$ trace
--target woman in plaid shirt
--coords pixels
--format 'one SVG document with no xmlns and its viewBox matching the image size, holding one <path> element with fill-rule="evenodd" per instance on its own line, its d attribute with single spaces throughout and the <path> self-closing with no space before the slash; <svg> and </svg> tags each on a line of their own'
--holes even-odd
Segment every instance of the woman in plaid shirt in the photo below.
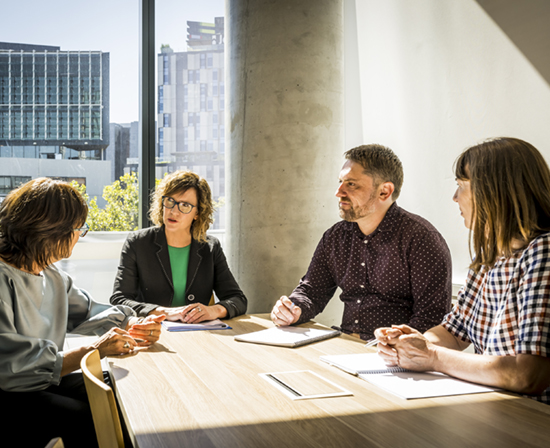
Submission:
<svg viewBox="0 0 550 448">
<path fill-rule="evenodd" d="M 377 329 L 375 335 L 379 341 L 378 350 L 387 363 L 418 371 L 437 371 L 465 380 L 505 389 L 529 396 L 550 405 L 550 171 L 541 153 L 527 142 L 512 138 L 497 138 L 469 148 L 460 155 L 456 162 L 455 173 L 458 187 L 452 199 L 458 204 L 466 226 L 470 231 L 470 253 L 474 254 L 466 282 L 458 295 L 458 302 L 442 323 L 422 334 L 405 325 Z M 461 352 L 471 344 L 475 347 L 475 354 Z"/>
</svg>

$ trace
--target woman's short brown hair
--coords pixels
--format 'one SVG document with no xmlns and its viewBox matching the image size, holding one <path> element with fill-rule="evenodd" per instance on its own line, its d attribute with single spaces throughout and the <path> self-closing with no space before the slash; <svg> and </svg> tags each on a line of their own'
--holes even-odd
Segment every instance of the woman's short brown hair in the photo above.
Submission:
<svg viewBox="0 0 550 448">
<path fill-rule="evenodd" d="M 534 146 L 522 140 L 514 138 L 497 138 L 486 141 L 467 149 L 460 155 L 455 163 L 455 175 L 457 179 L 470 181 L 472 196 L 472 224 L 470 242 L 470 250 L 475 256 L 470 267 L 479 272 L 483 267 L 490 269 L 501 256 L 509 257 L 519 248 L 513 244 L 519 242 L 524 247 L 539 235 L 550 231 L 550 171 L 544 158 Z"/>
<path fill-rule="evenodd" d="M 192 236 L 195 240 L 202 242 L 206 242 L 206 233 L 213 221 L 214 207 L 212 201 L 212 197 L 211 190 L 206 180 L 191 171 L 179 170 L 165 176 L 159 184 L 152 196 L 151 207 L 149 213 L 150 219 L 158 226 L 164 225 L 162 198 L 164 196 L 170 196 L 183 193 L 192 187 L 197 195 L 197 219 L 193 222 L 191 230 Z"/>
<path fill-rule="evenodd" d="M 71 243 L 74 236 L 74 229 L 82 227 L 86 220 L 88 209 L 86 202 L 77 190 L 67 183 L 47 178 L 37 178 L 26 183 L 9 193 L 0 205 L 0 256 L 3 260 L 20 269 L 31 271 L 36 267 L 42 269 L 58 259 L 70 256 Z"/>
</svg>

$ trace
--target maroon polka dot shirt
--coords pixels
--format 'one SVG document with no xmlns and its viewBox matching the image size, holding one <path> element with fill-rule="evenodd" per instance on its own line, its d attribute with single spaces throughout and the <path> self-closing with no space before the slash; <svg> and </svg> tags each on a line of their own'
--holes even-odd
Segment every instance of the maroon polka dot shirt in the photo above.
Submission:
<svg viewBox="0 0 550 448">
<path fill-rule="evenodd" d="M 345 304 L 341 329 L 347 333 L 359 333 L 363 339 L 371 339 L 376 328 L 396 324 L 407 324 L 422 332 L 441 323 L 445 314 L 451 310 L 451 258 L 449 249 L 443 237 L 430 223 L 421 217 L 403 210 L 394 203 L 376 230 L 369 235 L 363 235 L 357 223 L 341 221 L 326 231 L 318 245 L 306 274 L 290 296 L 291 300 L 303 310 L 298 324 L 313 318 L 324 309 L 338 287 L 342 290 L 340 298 Z"/>
</svg>

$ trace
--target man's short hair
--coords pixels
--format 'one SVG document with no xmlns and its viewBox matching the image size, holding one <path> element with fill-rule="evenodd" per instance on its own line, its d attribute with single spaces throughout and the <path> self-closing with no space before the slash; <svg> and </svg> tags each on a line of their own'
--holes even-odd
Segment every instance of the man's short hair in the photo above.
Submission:
<svg viewBox="0 0 550 448">
<path fill-rule="evenodd" d="M 373 178 L 375 185 L 378 185 L 383 182 L 392 182 L 394 186 L 394 191 L 392 195 L 393 202 L 399 197 L 404 178 L 402 163 L 394 152 L 390 149 L 384 146 L 377 144 L 371 144 L 367 145 L 362 145 L 349 150 L 344 153 L 346 159 L 359 164 L 363 167 L 365 174 Z"/>
</svg>

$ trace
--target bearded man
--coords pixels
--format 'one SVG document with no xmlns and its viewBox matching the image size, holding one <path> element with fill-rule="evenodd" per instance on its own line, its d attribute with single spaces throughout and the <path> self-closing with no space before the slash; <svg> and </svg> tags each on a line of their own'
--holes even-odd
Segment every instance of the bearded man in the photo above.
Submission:
<svg viewBox="0 0 550 448">
<path fill-rule="evenodd" d="M 284 326 L 303 323 L 323 311 L 338 287 L 342 290 L 340 298 L 344 303 L 341 331 L 366 340 L 372 339 L 375 328 L 406 324 L 422 332 L 440 323 L 446 313 L 450 311 L 452 290 L 451 283 L 451 255 L 444 238 L 428 221 L 399 207 L 396 202 L 403 183 L 403 168 L 401 162 L 391 149 L 377 144 L 370 144 L 351 149 L 344 154 L 346 160 L 340 172 L 338 188 L 335 195 L 339 200 L 339 213 L 342 220 L 326 231 L 318 245 L 307 272 L 290 296 L 281 296 L 270 314 L 275 325 Z"/>
</svg>

